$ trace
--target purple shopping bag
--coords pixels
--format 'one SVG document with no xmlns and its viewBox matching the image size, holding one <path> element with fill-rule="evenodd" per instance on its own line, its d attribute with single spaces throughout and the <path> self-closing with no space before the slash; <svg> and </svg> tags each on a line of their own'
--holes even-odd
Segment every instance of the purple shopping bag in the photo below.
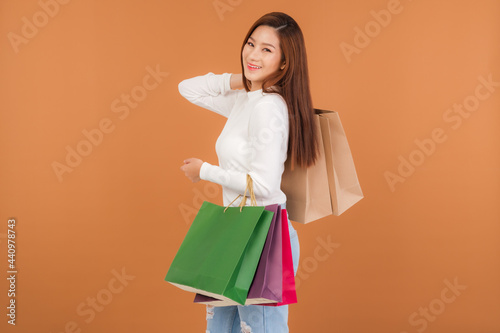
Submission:
<svg viewBox="0 0 500 333">
<path fill-rule="evenodd" d="M 273 217 L 257 269 L 254 278 L 250 287 L 245 305 L 255 304 L 278 303 L 282 301 L 283 287 L 283 275 L 282 263 L 283 259 L 282 250 L 283 249 L 282 242 L 282 214 L 281 205 L 273 204 L 265 207 L 265 209 L 274 213 Z M 238 305 L 236 302 L 222 300 L 200 294 L 196 294 L 193 302 L 218 306 Z"/>
<path fill-rule="evenodd" d="M 293 259 L 291 247 L 291 242 L 289 232 L 289 226 L 287 222 L 282 225 L 282 255 L 283 253 L 282 266 L 283 271 L 282 273 L 283 281 L 282 279 L 283 287 L 282 301 L 277 303 L 264 303 L 259 305 L 272 306 L 279 306 L 289 304 L 297 303 L 297 297 L 296 290 L 295 277 L 293 263 Z M 282 213 L 282 221 L 287 221 L 288 221 L 287 210 L 283 208 Z"/>
</svg>

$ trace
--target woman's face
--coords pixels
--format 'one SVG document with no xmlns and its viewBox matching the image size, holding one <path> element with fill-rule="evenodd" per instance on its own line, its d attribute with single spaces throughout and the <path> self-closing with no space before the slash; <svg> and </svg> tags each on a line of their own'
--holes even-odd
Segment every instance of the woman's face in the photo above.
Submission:
<svg viewBox="0 0 500 333">
<path fill-rule="evenodd" d="M 277 33 L 274 28 L 265 25 L 261 25 L 254 30 L 243 49 L 242 55 L 242 59 L 244 70 L 244 74 L 247 79 L 251 81 L 251 91 L 262 89 L 262 82 L 271 74 L 279 70 L 281 63 L 281 53 L 279 38 Z"/>
</svg>

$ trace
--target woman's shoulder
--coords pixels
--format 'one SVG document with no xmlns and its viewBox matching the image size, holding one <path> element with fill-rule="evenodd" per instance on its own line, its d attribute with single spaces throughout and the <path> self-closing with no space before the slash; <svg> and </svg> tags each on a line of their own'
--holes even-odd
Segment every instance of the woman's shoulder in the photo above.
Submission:
<svg viewBox="0 0 500 333">
<path fill-rule="evenodd" d="M 267 126 L 271 125 L 276 124 L 276 122 L 288 125 L 288 111 L 286 103 L 282 96 L 276 93 L 266 93 L 261 97 L 260 97 L 255 106 L 251 116 L 251 122 L 255 122 L 260 126 Z M 285 126 L 284 129 L 288 128 L 288 126 Z"/>
<path fill-rule="evenodd" d="M 287 106 L 286 102 L 282 96 L 280 94 L 276 93 L 264 93 L 263 95 L 256 104 L 256 105 L 271 104 L 275 106 L 275 108 L 276 108 L 282 111 L 287 111 Z"/>
</svg>

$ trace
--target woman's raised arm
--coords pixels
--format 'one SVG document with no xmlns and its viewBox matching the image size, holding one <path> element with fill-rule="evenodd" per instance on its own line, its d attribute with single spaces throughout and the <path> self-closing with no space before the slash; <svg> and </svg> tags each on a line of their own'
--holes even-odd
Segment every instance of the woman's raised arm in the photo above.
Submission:
<svg viewBox="0 0 500 333">
<path fill-rule="evenodd" d="M 178 89 L 180 94 L 189 101 L 194 104 L 215 112 L 228 118 L 236 100 L 237 91 L 232 90 L 230 83 L 232 74 L 228 73 L 220 74 L 217 75 L 211 72 L 207 74 L 183 80 L 178 85 Z"/>
</svg>

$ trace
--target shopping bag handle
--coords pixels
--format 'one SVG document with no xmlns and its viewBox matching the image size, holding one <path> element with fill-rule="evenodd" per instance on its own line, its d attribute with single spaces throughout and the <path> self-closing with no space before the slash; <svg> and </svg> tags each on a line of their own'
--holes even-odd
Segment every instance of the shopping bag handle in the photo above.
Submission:
<svg viewBox="0 0 500 333">
<path fill-rule="evenodd" d="M 246 187 L 244 192 L 242 201 L 241 201 L 239 206 L 240 208 L 240 213 L 242 210 L 243 206 L 245 206 L 247 198 L 246 194 L 248 190 L 250 197 L 252 206 L 257 206 L 256 200 L 253 188 L 253 181 L 250 175 L 248 173 L 246 176 Z M 235 202 L 238 198 L 242 196 L 240 193 L 224 210 L 225 213 L 231 204 Z"/>
</svg>

